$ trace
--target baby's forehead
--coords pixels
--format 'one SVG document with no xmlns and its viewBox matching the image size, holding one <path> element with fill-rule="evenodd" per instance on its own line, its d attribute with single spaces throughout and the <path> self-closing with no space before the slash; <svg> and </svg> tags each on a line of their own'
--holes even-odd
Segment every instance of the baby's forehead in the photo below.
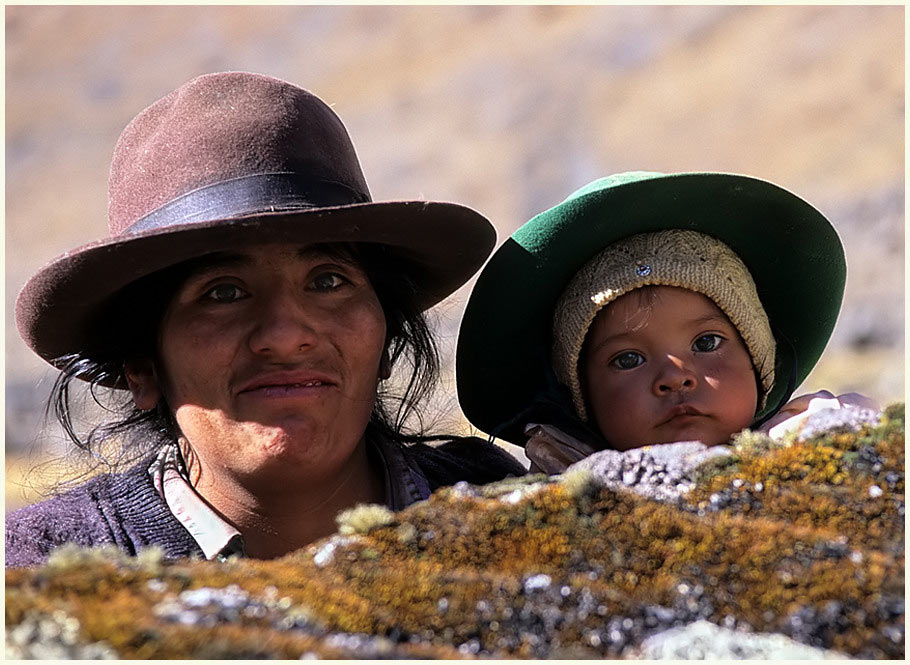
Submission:
<svg viewBox="0 0 910 665">
<path fill-rule="evenodd" d="M 658 310 L 671 316 L 676 314 L 682 319 L 694 322 L 719 320 L 732 325 L 727 316 L 711 298 L 699 292 L 680 287 L 665 285 L 645 285 L 624 294 L 606 305 L 597 315 L 600 319 L 604 318 L 623 321 L 633 324 L 642 325 L 650 313 Z"/>
</svg>

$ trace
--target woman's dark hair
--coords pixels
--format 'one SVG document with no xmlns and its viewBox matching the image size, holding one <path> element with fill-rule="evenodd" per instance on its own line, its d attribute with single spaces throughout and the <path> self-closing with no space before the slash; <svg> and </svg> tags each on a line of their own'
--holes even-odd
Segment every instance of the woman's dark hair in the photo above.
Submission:
<svg viewBox="0 0 910 665">
<path fill-rule="evenodd" d="M 123 289 L 108 306 L 92 336 L 97 343 L 90 349 L 59 358 L 57 364 L 61 371 L 54 383 L 48 402 L 48 414 L 53 414 L 75 446 L 90 455 L 98 465 L 111 469 L 136 461 L 167 443 L 176 441 L 179 431 L 170 408 L 163 396 L 155 409 L 143 411 L 134 405 L 130 391 L 106 388 L 111 385 L 126 386 L 125 367 L 129 361 L 156 359 L 159 326 L 170 300 L 189 275 L 209 258 L 204 256 L 162 270 L 140 279 Z M 386 320 L 388 353 L 398 381 L 385 383 L 377 395 L 367 431 L 405 441 L 420 439 L 425 424 L 418 407 L 435 389 L 439 376 L 439 353 L 425 314 L 419 306 L 420 289 L 412 276 L 416 269 L 404 258 L 385 245 L 362 243 L 358 244 L 328 244 L 323 247 L 329 252 L 353 258 L 366 272 L 381 304 Z M 90 398 L 112 417 L 93 427 L 84 436 L 77 432 L 74 420 L 73 391 L 75 381 L 78 385 L 85 381 Z"/>
<path fill-rule="evenodd" d="M 419 304 L 422 291 L 413 277 L 417 269 L 408 261 L 383 244 L 359 244 L 346 247 L 368 275 L 382 307 L 386 321 L 387 350 L 391 364 L 403 377 L 404 386 L 399 393 L 392 382 L 386 382 L 378 393 L 368 428 L 376 429 L 384 435 L 401 440 L 419 438 L 424 432 L 424 421 L 419 406 L 425 404 L 437 386 L 440 372 L 439 352 L 425 313 Z"/>
</svg>

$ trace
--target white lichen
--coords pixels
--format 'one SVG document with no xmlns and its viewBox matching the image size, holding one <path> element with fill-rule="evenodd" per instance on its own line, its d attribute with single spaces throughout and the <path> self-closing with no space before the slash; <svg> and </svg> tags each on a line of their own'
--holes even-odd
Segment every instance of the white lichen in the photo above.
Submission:
<svg viewBox="0 0 910 665">
<path fill-rule="evenodd" d="M 801 644 L 782 634 L 776 633 L 745 633 L 722 627 L 704 620 L 699 620 L 685 626 L 668 629 L 646 638 L 637 649 L 631 649 L 625 656 L 629 658 L 650 660 L 687 659 L 709 660 L 830 659 L 845 659 L 845 654 Z"/>
<path fill-rule="evenodd" d="M 136 566 L 143 571 L 154 574 L 160 571 L 164 565 L 165 561 L 165 551 L 159 546 L 154 546 L 140 550 L 135 557 Z"/>
<path fill-rule="evenodd" d="M 121 564 L 127 559 L 115 545 L 105 545 L 93 547 L 84 547 L 74 543 L 70 542 L 57 547 L 51 551 L 45 565 L 45 569 L 50 572 L 64 572 L 77 568 L 106 563 Z"/>
<path fill-rule="evenodd" d="M 734 449 L 739 453 L 750 452 L 765 451 L 770 449 L 775 446 L 775 442 L 765 433 L 748 429 L 744 429 L 732 437 L 732 444 Z"/>
<path fill-rule="evenodd" d="M 64 572 L 79 568 L 101 565 L 105 563 L 132 569 L 136 569 L 153 574 L 158 574 L 164 565 L 165 555 L 162 548 L 155 546 L 140 550 L 136 556 L 130 556 L 112 544 L 90 547 L 86 547 L 70 542 L 51 550 L 45 565 L 45 570 L 52 573 Z"/>
<path fill-rule="evenodd" d="M 565 489 L 570 496 L 577 498 L 582 496 L 587 493 L 594 483 L 596 477 L 591 471 L 585 468 L 578 467 L 571 468 L 559 476 L 558 481 Z"/>
<path fill-rule="evenodd" d="M 313 560 L 317 567 L 322 568 L 334 561 L 335 550 L 347 546 L 357 541 L 357 537 L 339 536 L 335 536 L 327 541 L 322 542 L 316 546 L 311 546 L 308 551 L 313 555 Z"/>
<path fill-rule="evenodd" d="M 62 611 L 58 610 L 49 615 L 37 612 L 29 612 L 17 626 L 8 628 L 6 635 L 5 655 L 6 659 L 83 660 L 117 659 L 119 655 L 105 642 L 83 643 L 78 620 Z"/>
<path fill-rule="evenodd" d="M 363 504 L 342 512 L 335 518 L 339 528 L 339 533 L 343 535 L 365 534 L 374 529 L 392 524 L 395 520 L 395 514 L 387 507 L 376 504 Z"/>
<path fill-rule="evenodd" d="M 400 543 L 407 544 L 416 540 L 418 533 L 417 529 L 413 524 L 405 522 L 396 528 L 396 535 Z"/>
<path fill-rule="evenodd" d="M 548 575 L 542 573 L 529 576 L 524 582 L 523 587 L 526 594 L 533 591 L 542 590 L 549 588 L 552 582 L 552 578 Z"/>
</svg>

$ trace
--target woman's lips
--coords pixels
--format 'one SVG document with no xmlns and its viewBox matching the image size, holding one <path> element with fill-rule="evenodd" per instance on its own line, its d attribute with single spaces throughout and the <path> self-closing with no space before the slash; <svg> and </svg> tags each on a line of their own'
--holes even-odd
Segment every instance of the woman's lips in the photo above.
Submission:
<svg viewBox="0 0 910 665">
<path fill-rule="evenodd" d="M 310 394 L 336 385 L 335 381 L 326 374 L 309 371 L 292 371 L 288 372 L 276 372 L 260 375 L 242 384 L 237 391 L 237 395 L 252 394 L 268 397 L 286 397 Z"/>
</svg>

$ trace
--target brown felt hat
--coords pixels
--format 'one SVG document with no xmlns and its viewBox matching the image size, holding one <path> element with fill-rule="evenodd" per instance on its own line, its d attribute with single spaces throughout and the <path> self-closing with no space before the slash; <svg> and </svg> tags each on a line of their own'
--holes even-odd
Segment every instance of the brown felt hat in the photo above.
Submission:
<svg viewBox="0 0 910 665">
<path fill-rule="evenodd" d="M 17 326 L 27 345 L 52 365 L 61 356 L 90 348 L 93 332 L 114 296 L 133 281 L 162 269 L 205 254 L 235 248 L 243 244 L 337 242 L 379 243 L 390 247 L 419 288 L 418 301 L 423 308 L 430 307 L 465 283 L 487 259 L 495 241 L 495 231 L 489 221 L 472 209 L 452 203 L 420 201 L 372 202 L 354 147 L 340 118 L 317 96 L 288 82 L 257 74 L 232 72 L 198 76 L 141 112 L 123 131 L 114 149 L 109 180 L 109 236 L 66 253 L 47 264 L 25 284 L 16 301 Z"/>
</svg>

